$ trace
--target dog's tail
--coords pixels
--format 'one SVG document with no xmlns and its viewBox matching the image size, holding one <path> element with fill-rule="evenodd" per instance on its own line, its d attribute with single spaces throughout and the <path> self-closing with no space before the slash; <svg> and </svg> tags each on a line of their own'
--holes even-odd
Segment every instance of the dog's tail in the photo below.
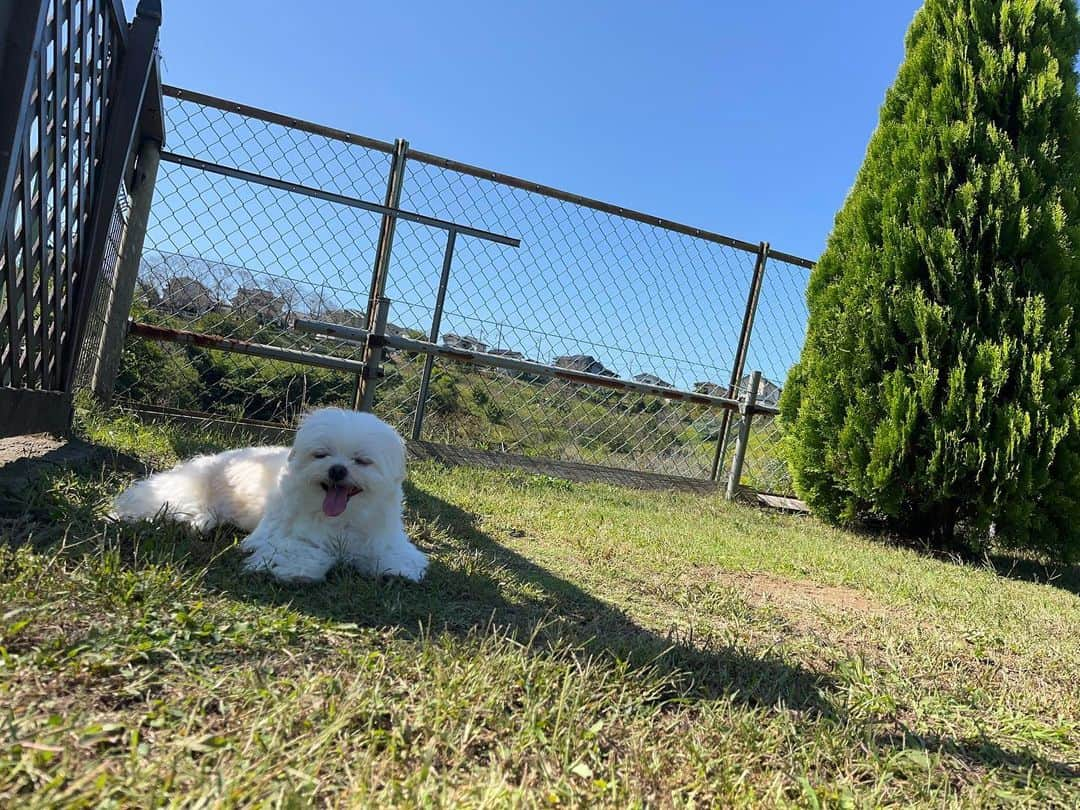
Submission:
<svg viewBox="0 0 1080 810">
<path fill-rule="evenodd" d="M 109 517 L 115 520 L 133 521 L 163 517 L 190 524 L 199 531 L 207 531 L 217 524 L 211 505 L 208 477 L 204 469 L 211 457 L 198 457 L 168 471 L 155 474 L 132 485 L 115 498 Z"/>
</svg>

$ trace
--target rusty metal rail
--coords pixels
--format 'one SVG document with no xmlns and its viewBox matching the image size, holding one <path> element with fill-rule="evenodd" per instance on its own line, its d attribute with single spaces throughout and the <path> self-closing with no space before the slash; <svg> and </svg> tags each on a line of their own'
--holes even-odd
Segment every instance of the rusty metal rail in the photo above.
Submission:
<svg viewBox="0 0 1080 810">
<path fill-rule="evenodd" d="M 163 327 L 134 320 L 129 322 L 128 334 L 150 340 L 224 351 L 269 359 L 361 374 L 365 366 L 364 362 L 322 354 L 188 331 Z"/>
<path fill-rule="evenodd" d="M 299 331 L 358 342 L 365 342 L 370 346 L 418 353 L 462 363 L 505 369 L 539 376 L 557 378 L 568 382 L 601 387 L 624 392 L 633 392 L 675 401 L 699 404 L 722 409 L 738 411 L 744 404 L 739 399 L 705 394 L 573 370 L 551 365 L 481 352 L 449 347 L 397 335 L 374 335 L 363 329 L 325 322 L 297 318 L 292 321 L 292 327 Z M 772 406 L 757 404 L 751 409 L 754 414 L 776 415 L 780 411 Z"/>
<path fill-rule="evenodd" d="M 447 359 L 458 363 L 500 368 L 620 391 L 640 393 L 675 401 L 696 403 L 716 408 L 738 411 L 744 404 L 738 399 L 710 395 L 577 371 L 540 363 L 437 345 L 429 342 L 393 335 L 370 335 L 367 330 L 318 321 L 297 318 L 292 321 L 292 327 L 298 331 L 364 343 L 373 347 L 394 349 Z M 318 353 L 164 327 L 131 319 L 128 330 L 129 335 L 160 342 L 173 343 L 355 373 L 364 373 L 365 362 Z M 753 413 L 774 415 L 779 413 L 778 409 L 757 403 L 753 408 Z"/>
</svg>

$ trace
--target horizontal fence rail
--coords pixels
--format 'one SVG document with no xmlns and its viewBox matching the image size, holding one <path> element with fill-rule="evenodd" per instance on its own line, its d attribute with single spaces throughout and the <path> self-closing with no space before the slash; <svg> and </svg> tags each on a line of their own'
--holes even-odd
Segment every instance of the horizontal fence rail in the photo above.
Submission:
<svg viewBox="0 0 1080 810">
<path fill-rule="evenodd" d="M 202 348 L 219 350 L 238 354 L 348 372 L 361 373 L 365 367 L 363 362 L 334 356 L 278 347 L 273 345 L 240 340 L 182 330 L 167 328 L 132 320 L 129 324 L 129 335 L 150 340 Z"/>
<path fill-rule="evenodd" d="M 297 318 L 292 323 L 293 328 L 305 332 L 325 335 L 368 344 L 449 359 L 456 362 L 524 372 L 574 383 L 618 390 L 636 392 L 659 398 L 737 410 L 740 406 L 740 400 L 719 396 L 713 396 L 600 375 L 574 371 L 559 367 L 482 352 L 441 346 L 430 342 L 392 335 L 373 336 L 367 330 Z M 753 412 L 772 415 L 779 414 L 778 409 L 767 406 L 756 405 Z"/>
<path fill-rule="evenodd" d="M 481 352 L 471 352 L 398 336 L 384 335 L 371 341 L 366 330 L 295 318 L 291 327 L 304 332 L 342 338 L 346 340 L 444 358 L 460 363 L 525 372 L 578 384 L 637 392 L 658 398 L 706 405 L 720 409 L 739 410 L 741 402 L 735 399 L 642 384 L 637 382 L 572 371 L 559 367 L 508 358 Z M 225 351 L 293 363 L 358 373 L 364 371 L 364 362 L 327 355 L 281 348 L 275 346 L 168 328 L 132 320 L 129 324 L 129 335 L 150 340 Z M 753 414 L 778 415 L 779 409 L 756 403 L 752 408 Z"/>
<path fill-rule="evenodd" d="M 389 215 L 401 220 L 412 222 L 513 247 L 521 245 L 519 239 L 383 205 L 343 195 L 327 192 L 300 184 L 276 179 L 191 157 L 168 152 L 161 152 L 162 161 L 196 169 L 325 201 L 374 213 Z"/>
<path fill-rule="evenodd" d="M 412 160 L 530 192 L 656 227 L 749 252 L 757 251 L 758 245 L 706 230 L 608 203 L 502 173 L 492 171 L 421 151 L 410 151 L 409 156 Z M 792 264 L 808 269 L 813 267 L 813 261 L 785 253 L 776 253 L 775 255 Z"/>
<path fill-rule="evenodd" d="M 278 125 L 284 128 L 322 136 L 375 151 L 380 151 L 390 154 L 394 149 L 393 143 L 372 138 L 248 105 L 167 84 L 162 86 L 163 96 L 192 102 L 199 105 Z"/>
</svg>

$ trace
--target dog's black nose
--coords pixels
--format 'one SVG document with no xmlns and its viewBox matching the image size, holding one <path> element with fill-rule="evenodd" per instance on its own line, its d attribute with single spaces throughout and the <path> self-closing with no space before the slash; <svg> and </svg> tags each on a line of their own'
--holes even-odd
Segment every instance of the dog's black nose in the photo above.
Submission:
<svg viewBox="0 0 1080 810">
<path fill-rule="evenodd" d="M 328 473 L 330 480 L 334 482 L 338 482 L 344 480 L 348 474 L 346 467 L 342 465 L 334 465 L 329 468 Z"/>
</svg>

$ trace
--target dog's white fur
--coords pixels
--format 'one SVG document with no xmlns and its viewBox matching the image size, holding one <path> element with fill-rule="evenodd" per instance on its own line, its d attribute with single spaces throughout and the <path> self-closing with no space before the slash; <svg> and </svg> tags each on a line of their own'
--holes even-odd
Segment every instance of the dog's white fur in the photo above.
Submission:
<svg viewBox="0 0 1080 810">
<path fill-rule="evenodd" d="M 391 426 L 368 413 L 329 408 L 313 412 L 300 423 L 292 447 L 251 447 L 193 459 L 134 484 L 115 499 L 113 517 L 130 521 L 164 515 L 205 532 L 226 523 L 250 532 L 240 546 L 250 553 L 244 564 L 250 570 L 263 570 L 284 581 L 320 581 L 335 563 L 344 562 L 369 575 L 397 575 L 417 582 L 424 577 L 428 563 L 426 556 L 409 541 L 404 529 L 401 512 L 405 474 L 405 443 Z M 344 505 L 342 513 L 333 516 L 332 487 L 344 487 L 338 495 L 337 507 Z"/>
</svg>

